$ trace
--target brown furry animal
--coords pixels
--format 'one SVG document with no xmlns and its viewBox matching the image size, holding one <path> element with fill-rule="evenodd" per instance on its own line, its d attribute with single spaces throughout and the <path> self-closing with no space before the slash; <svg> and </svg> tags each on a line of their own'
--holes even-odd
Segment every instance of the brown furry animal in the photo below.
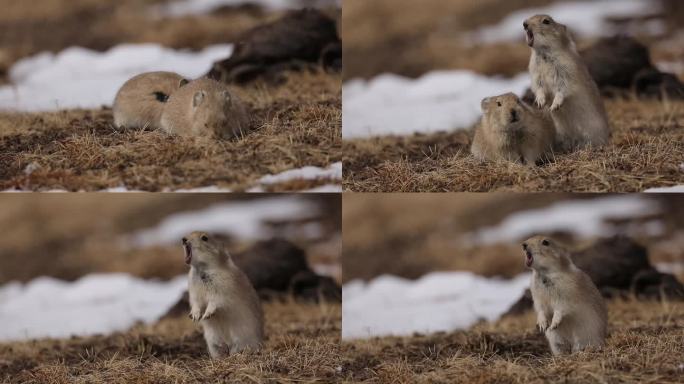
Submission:
<svg viewBox="0 0 684 384">
<path fill-rule="evenodd" d="M 227 139 L 240 136 L 248 132 L 250 127 L 250 121 L 246 109 L 241 100 L 224 85 L 214 80 L 202 78 L 192 81 L 171 95 L 165 105 L 161 119 L 161 126 L 166 133 L 187 137 L 197 137 Z"/>
</svg>

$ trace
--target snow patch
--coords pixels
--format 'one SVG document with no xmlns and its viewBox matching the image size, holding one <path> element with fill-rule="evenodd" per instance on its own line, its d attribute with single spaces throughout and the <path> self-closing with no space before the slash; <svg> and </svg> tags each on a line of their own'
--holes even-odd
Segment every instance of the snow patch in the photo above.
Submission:
<svg viewBox="0 0 684 384">
<path fill-rule="evenodd" d="M 646 190 L 643 192 L 652 193 L 684 193 L 684 185 L 679 185 L 675 186 L 667 187 L 651 188 Z"/>
<path fill-rule="evenodd" d="M 434 71 L 414 80 L 391 74 L 380 75 L 368 81 L 356 79 L 345 83 L 343 87 L 343 138 L 347 139 L 386 135 L 408 135 L 419 132 L 424 133 L 439 131 L 446 131 L 472 126 L 481 116 L 481 100 L 486 97 L 511 92 L 521 95 L 530 83 L 529 74 L 523 73 L 511 79 L 483 76 L 467 70 L 455 70 L 453 71 Z"/>
<path fill-rule="evenodd" d="M 174 305 L 187 287 L 187 277 L 180 276 L 168 282 L 144 280 L 125 274 L 97 274 L 85 276 L 74 282 L 68 282 L 48 277 L 39 277 L 26 284 L 10 283 L 0 288 L 0 340 L 6 341 L 48 337 L 57 338 L 79 335 L 106 334 L 126 330 L 138 322 L 149 323 L 156 321 L 170 308 Z"/>
<path fill-rule="evenodd" d="M 201 210 L 173 214 L 166 217 L 163 221 L 153 228 L 143 230 L 133 235 L 131 241 L 134 246 L 145 247 L 162 244 L 169 244 L 178 243 L 182 237 L 193 231 L 202 231 L 222 233 L 241 238 L 258 240 L 271 238 L 274 234 L 267 222 L 312 218 L 319 214 L 318 209 L 314 203 L 295 196 L 272 197 L 249 201 L 232 202 L 217 204 Z M 311 236 L 316 237 L 315 233 L 308 231 Z"/>
<path fill-rule="evenodd" d="M 518 299 L 529 285 L 530 275 L 525 273 L 511 280 L 486 278 L 467 272 L 434 272 L 414 281 L 387 275 L 378 277 L 367 283 L 356 280 L 345 284 L 343 288 L 343 314 L 342 339 L 353 339 L 392 335 L 409 335 L 415 332 L 426 333 L 464 329 L 483 319 L 489 321 L 497 320 Z"/>
<path fill-rule="evenodd" d="M 173 71 L 189 78 L 196 78 L 205 74 L 211 67 L 214 62 L 227 57 L 232 53 L 232 45 L 214 45 L 197 52 L 168 49 L 156 44 L 124 44 L 112 48 L 104 53 L 77 47 L 68 48 L 58 54 L 42 53 L 18 61 L 9 71 L 9 79 L 14 84 L 0 87 L 0 110 L 46 111 L 70 108 L 98 108 L 104 105 L 111 106 L 119 88 L 130 78 L 140 73 L 152 71 Z"/>
<path fill-rule="evenodd" d="M 514 213 L 506 217 L 499 225 L 482 229 L 466 236 L 469 243 L 483 245 L 518 241 L 536 233 L 547 233 L 556 231 L 569 232 L 581 237 L 592 237 L 597 236 L 606 237 L 616 235 L 616 228 L 606 221 L 610 219 L 625 219 L 643 217 L 659 213 L 661 208 L 656 201 L 636 195 L 626 195 L 597 198 L 588 200 L 573 200 L 558 202 L 544 208 L 528 210 Z M 650 221 L 639 228 L 653 235 L 663 231 L 662 223 L 655 221 Z"/>
<path fill-rule="evenodd" d="M 567 25 L 572 31 L 574 36 L 584 38 L 610 36 L 620 33 L 644 33 L 652 35 L 657 35 L 665 32 L 665 24 L 660 20 L 651 20 L 637 26 L 629 25 L 632 29 L 627 30 L 607 21 L 612 18 L 642 17 L 648 15 L 655 15 L 662 11 L 661 3 L 650 0 L 595 0 L 593 1 L 579 1 L 555 2 L 548 6 L 518 10 L 509 14 L 498 24 L 481 28 L 467 37 L 473 43 L 492 43 L 510 41 L 521 41 L 525 38 L 522 24 L 525 19 L 537 14 L 546 14 L 552 16 L 557 22 Z"/>
<path fill-rule="evenodd" d="M 341 182 L 342 176 L 342 162 L 337 162 L 324 169 L 319 167 L 311 166 L 288 170 L 275 175 L 267 175 L 260 178 L 257 183 L 257 186 L 247 191 L 249 192 L 263 192 L 263 186 L 267 186 L 284 183 L 296 180 L 324 180 L 337 181 Z"/>
</svg>

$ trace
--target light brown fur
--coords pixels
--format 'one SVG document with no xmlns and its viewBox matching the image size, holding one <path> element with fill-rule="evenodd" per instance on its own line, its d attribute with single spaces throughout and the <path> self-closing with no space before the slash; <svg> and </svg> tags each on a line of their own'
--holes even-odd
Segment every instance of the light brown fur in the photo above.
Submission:
<svg viewBox="0 0 684 384">
<path fill-rule="evenodd" d="M 187 82 L 182 76 L 171 72 L 149 72 L 135 76 L 127 81 L 118 91 L 113 104 L 113 113 L 115 126 L 125 128 L 147 128 L 156 129 L 161 128 L 160 122 L 166 98 Z"/>
<path fill-rule="evenodd" d="M 540 111 L 536 111 L 525 104 L 514 93 L 507 93 L 502 95 L 486 98 L 482 100 L 483 117 L 480 125 L 477 129 L 472 144 L 471 151 L 476 158 L 482 161 L 498 161 L 503 160 L 534 165 L 538 161 L 551 154 L 555 132 L 551 121 Z"/>
<path fill-rule="evenodd" d="M 210 355 L 215 358 L 248 350 L 260 350 L 263 340 L 263 313 L 258 296 L 248 278 L 235 264 L 220 242 L 204 232 L 194 232 L 183 238 L 183 244 L 186 254 L 186 263 L 190 264 L 188 289 L 191 309 L 190 318 L 201 323 Z"/>
<path fill-rule="evenodd" d="M 557 148 L 568 150 L 589 146 L 600 146 L 609 142 L 610 130 L 604 105 L 597 86 L 578 53 L 566 26 L 555 22 L 549 15 L 536 15 L 527 19 L 524 23 L 528 45 L 532 48 L 529 69 L 532 79 L 531 87 L 538 106 L 550 109 L 557 133 Z"/>
<path fill-rule="evenodd" d="M 522 246 L 526 256 L 526 265 L 534 271 L 530 286 L 539 328 L 545 334 L 554 355 L 580 351 L 588 347 L 600 347 L 604 345 L 607 329 L 607 310 L 603 298 L 589 276 L 574 265 L 566 248 L 555 240 L 541 236 L 535 236 L 525 241 Z"/>
<path fill-rule="evenodd" d="M 187 137 L 201 137 L 227 139 L 240 136 L 248 132 L 249 128 L 249 118 L 242 102 L 236 95 L 230 92 L 227 86 L 214 80 L 206 78 L 200 78 L 189 83 L 170 96 L 164 108 L 161 120 L 162 127 L 167 133 Z"/>
</svg>

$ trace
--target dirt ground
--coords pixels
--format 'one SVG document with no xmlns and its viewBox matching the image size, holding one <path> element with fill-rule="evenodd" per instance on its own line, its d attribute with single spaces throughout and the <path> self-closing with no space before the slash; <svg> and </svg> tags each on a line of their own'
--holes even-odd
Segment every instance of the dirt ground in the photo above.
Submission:
<svg viewBox="0 0 684 384">
<path fill-rule="evenodd" d="M 566 200 L 591 199 L 605 196 L 560 193 L 542 194 L 478 193 L 450 194 L 349 194 L 343 194 L 343 280 L 347 282 L 356 279 L 368 280 L 383 274 L 390 274 L 414 280 L 429 272 L 462 270 L 472 272 L 482 276 L 512 278 L 525 271 L 520 244 L 514 241 L 494 244 L 469 244 L 468 235 L 485 228 L 494 227 L 510 215 L 523 211 L 542 208 Z M 632 231 L 629 237 L 647 248 L 651 263 L 684 263 L 684 215 L 681 196 L 665 194 L 648 196 L 663 206 L 663 214 L 632 220 L 619 220 L 615 223 L 623 232 L 642 222 L 656 219 L 662 222 L 664 232 L 660 235 L 649 235 L 642 231 Z M 591 245 L 595 239 L 578 239 L 565 232 L 543 233 L 555 237 L 578 249 Z M 680 273 L 679 279 L 684 282 L 684 273 Z"/>
<path fill-rule="evenodd" d="M 152 325 L 139 325 L 128 331 L 107 336 L 76 337 L 62 340 L 37 340 L 26 342 L 0 343 L 0 383 L 93 383 L 97 382 L 118 383 L 201 383 L 214 382 L 249 383 L 272 382 L 337 382 L 341 376 L 339 364 L 341 321 L 341 306 L 337 304 L 308 304 L 271 302 L 265 304 L 266 339 L 264 349 L 256 353 L 235 355 L 216 361 L 209 359 L 200 329 L 187 318 L 168 319 Z"/>
<path fill-rule="evenodd" d="M 345 378 L 351 382 L 438 383 L 540 383 L 554 382 L 577 383 L 631 383 L 642 382 L 679 383 L 684 372 L 682 357 L 684 353 L 684 305 L 680 303 L 639 302 L 627 300 L 609 302 L 609 334 L 605 347 L 600 350 L 594 349 L 570 356 L 553 358 L 543 336 L 536 331 L 534 315 L 530 313 L 519 317 L 506 318 L 491 324 L 481 324 L 468 331 L 399 337 L 376 338 L 343 343 L 342 365 Z"/>
<path fill-rule="evenodd" d="M 343 141 L 344 190 L 356 192 L 478 192 L 501 191 L 532 192 L 639 192 L 652 187 L 666 187 L 684 184 L 684 131 L 682 124 L 684 101 L 638 100 L 628 97 L 624 99 L 605 100 L 612 132 L 610 144 L 599 149 L 577 151 L 569 154 L 556 153 L 545 165 L 529 167 L 507 163 L 480 163 L 469 154 L 475 127 L 453 127 L 454 131 L 402 136 L 384 136 Z M 369 78 L 387 72 L 409 77 L 418 77 L 432 70 L 465 69 L 489 76 L 511 76 L 526 71 L 529 60 L 529 49 L 522 40 L 514 43 L 470 44 L 467 35 L 479 27 L 495 23 L 514 10 L 547 4 L 547 0 L 531 1 L 488 0 L 475 2 L 463 0 L 445 2 L 435 1 L 422 2 L 383 0 L 376 1 L 350 0 L 345 3 L 343 18 L 355 21 L 343 30 L 344 46 L 344 79 Z M 641 41 L 649 45 L 653 62 L 684 63 L 684 52 L 679 21 L 684 13 L 680 3 L 668 0 L 664 20 L 668 30 L 661 39 L 638 35 Z M 581 40 L 577 42 L 580 49 L 593 41 Z M 684 79 L 684 65 L 679 65 L 678 75 Z"/>
<path fill-rule="evenodd" d="M 90 191 L 124 186 L 131 190 L 160 191 L 216 186 L 236 192 L 258 186 L 257 180 L 262 176 L 305 166 L 327 167 L 341 159 L 341 75 L 318 71 L 287 74 L 285 83 L 278 86 L 260 82 L 234 89 L 245 101 L 252 117 L 252 132 L 236 140 L 203 142 L 171 137 L 155 131 L 122 131 L 114 128 L 111 109 L 57 111 L 48 113 L 24 113 L 0 112 L 0 189 Z M 155 16 L 150 7 L 160 1 L 143 0 L 107 1 L 77 0 L 41 0 L 41 8 L 27 2 L 3 1 L 0 28 L 9 32 L 0 36 L 0 79 L 12 63 L 25 56 L 46 50 L 56 52 L 74 45 L 102 51 L 120 43 L 152 42 L 175 48 L 200 49 L 210 44 L 231 42 L 244 30 L 279 17 L 283 12 L 266 12 L 259 8 L 247 6 L 225 8 L 206 15 L 166 19 Z M 268 191 L 304 190 L 331 183 L 331 179 L 291 182 L 263 187 Z M 337 17 L 336 11 L 328 10 L 331 15 Z"/>
</svg>

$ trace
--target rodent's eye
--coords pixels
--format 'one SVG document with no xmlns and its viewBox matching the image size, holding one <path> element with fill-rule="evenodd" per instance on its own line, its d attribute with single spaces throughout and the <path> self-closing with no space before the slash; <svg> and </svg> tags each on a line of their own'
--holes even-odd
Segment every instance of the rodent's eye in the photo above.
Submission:
<svg viewBox="0 0 684 384">
<path fill-rule="evenodd" d="M 501 102 L 497 102 L 497 106 L 500 107 L 502 106 Z"/>
<path fill-rule="evenodd" d="M 207 236 L 206 235 L 202 235 L 201 238 L 201 240 L 206 242 L 207 241 L 209 240 Z"/>
<path fill-rule="evenodd" d="M 528 245 L 527 243 L 523 243 L 522 245 L 523 249 L 527 249 Z"/>
<path fill-rule="evenodd" d="M 544 19 L 542 22 L 547 25 L 551 23 L 550 19 Z"/>
<path fill-rule="evenodd" d="M 547 240 L 545 238 L 542 242 L 542 245 L 547 246 L 551 245 L 549 244 L 551 243 Z"/>
</svg>

